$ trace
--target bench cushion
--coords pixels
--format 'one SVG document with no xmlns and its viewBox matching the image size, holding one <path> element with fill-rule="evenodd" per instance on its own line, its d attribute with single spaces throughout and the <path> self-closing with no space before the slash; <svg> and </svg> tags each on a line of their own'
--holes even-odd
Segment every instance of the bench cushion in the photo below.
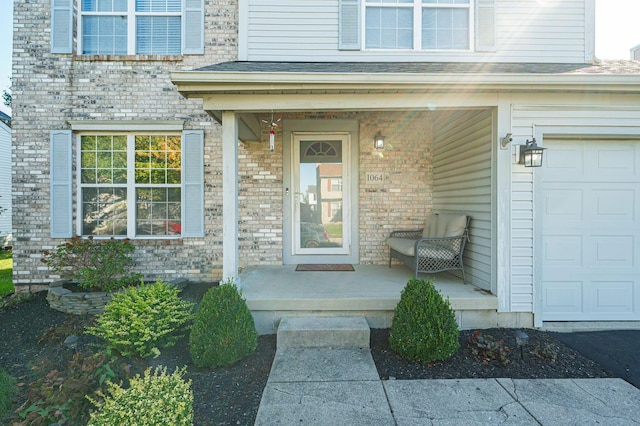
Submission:
<svg viewBox="0 0 640 426">
<path fill-rule="evenodd" d="M 398 252 L 408 256 L 415 256 L 415 241 L 417 240 L 410 239 L 391 237 L 393 238 L 388 238 L 387 243 L 388 246 Z"/>
<path fill-rule="evenodd" d="M 392 237 L 394 238 L 388 238 L 387 243 L 390 248 L 398 252 L 411 257 L 415 256 L 415 246 L 416 240 Z M 420 252 L 423 253 L 423 249 L 427 249 L 428 257 L 434 259 L 450 260 L 454 259 L 457 253 L 445 247 L 434 244 L 421 244 L 420 248 Z"/>
<path fill-rule="evenodd" d="M 464 234 L 467 222 L 467 216 L 465 215 L 439 213 L 441 214 L 429 214 L 426 219 L 423 231 L 423 238 L 438 238 L 460 236 Z"/>
</svg>

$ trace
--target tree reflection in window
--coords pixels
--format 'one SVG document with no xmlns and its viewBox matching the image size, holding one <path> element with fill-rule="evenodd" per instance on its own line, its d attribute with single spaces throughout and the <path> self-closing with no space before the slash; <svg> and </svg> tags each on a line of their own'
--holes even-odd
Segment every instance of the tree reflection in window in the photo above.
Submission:
<svg viewBox="0 0 640 426">
<path fill-rule="evenodd" d="M 135 136 L 135 159 L 136 175 L 135 179 L 137 184 L 180 184 L 181 180 L 180 176 L 181 166 L 180 136 Z"/>
</svg>

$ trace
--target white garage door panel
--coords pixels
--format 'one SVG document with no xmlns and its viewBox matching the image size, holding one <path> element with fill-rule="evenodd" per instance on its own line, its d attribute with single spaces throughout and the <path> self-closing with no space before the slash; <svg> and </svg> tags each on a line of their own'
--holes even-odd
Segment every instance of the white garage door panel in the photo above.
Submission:
<svg viewBox="0 0 640 426">
<path fill-rule="evenodd" d="M 539 204 L 537 209 L 541 239 L 540 252 L 542 315 L 544 321 L 640 320 L 640 141 L 546 141 L 545 165 L 541 170 L 541 184 L 536 193 Z"/>
<path fill-rule="evenodd" d="M 633 268 L 634 264 L 633 260 L 634 254 L 634 240 L 633 236 L 618 236 L 592 235 L 590 237 L 591 243 L 586 246 L 591 250 L 587 257 L 592 268 L 608 268 L 612 267 L 619 268 Z M 619 270 L 617 272 L 624 272 Z"/>
<path fill-rule="evenodd" d="M 593 290 L 590 296 L 592 303 L 591 309 L 594 314 L 633 314 L 634 306 L 634 289 L 635 285 L 633 281 L 594 281 L 591 286 Z"/>
<path fill-rule="evenodd" d="M 560 282 L 544 281 L 543 302 L 545 310 L 545 317 L 550 317 L 557 321 L 595 320 L 600 321 L 625 320 L 637 320 L 638 294 L 637 290 L 640 283 L 631 279 L 623 280 L 607 280 L 603 276 L 602 280 L 595 279 L 582 282 Z"/>
<path fill-rule="evenodd" d="M 605 221 L 616 220 L 626 220 L 632 222 L 635 213 L 636 195 L 634 189 L 625 189 L 613 190 L 610 188 L 597 188 L 593 187 L 593 206 L 588 210 L 593 211 L 595 216 L 594 220 L 599 218 Z"/>
<path fill-rule="evenodd" d="M 571 267 L 581 267 L 582 263 L 582 237 L 580 236 L 563 234 L 565 235 L 557 235 L 549 236 L 544 240 L 543 254 L 543 258 L 547 266 L 552 267 L 560 267 L 564 268 Z"/>
<path fill-rule="evenodd" d="M 634 148 L 632 144 L 619 145 L 619 143 L 614 146 L 608 147 L 600 147 L 585 151 L 585 165 L 587 170 L 592 169 L 596 173 L 591 177 L 598 178 L 602 177 L 607 179 L 615 177 L 627 177 L 635 173 L 635 167 Z"/>
<path fill-rule="evenodd" d="M 582 282 L 571 282 L 567 281 L 561 282 L 550 282 L 544 282 L 543 293 L 543 303 L 545 307 L 545 313 L 554 314 L 558 316 L 576 315 L 582 312 L 583 299 Z"/>
<path fill-rule="evenodd" d="M 552 217 L 556 217 L 558 221 L 563 220 L 573 222 L 577 220 L 582 220 L 583 190 L 563 187 L 551 184 L 543 194 L 544 211 L 547 216 Z"/>
</svg>

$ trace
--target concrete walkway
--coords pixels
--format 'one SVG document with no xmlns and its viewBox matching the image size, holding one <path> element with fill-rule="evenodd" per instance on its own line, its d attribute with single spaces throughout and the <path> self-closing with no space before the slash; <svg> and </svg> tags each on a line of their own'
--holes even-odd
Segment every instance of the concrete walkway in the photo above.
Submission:
<svg viewBox="0 0 640 426">
<path fill-rule="evenodd" d="M 411 380 L 380 381 L 369 349 L 289 348 L 277 351 L 256 419 L 256 425 L 440 425 L 491 425 L 496 424 L 553 425 L 640 425 L 640 390 L 621 379 L 565 379 L 531 380 L 497 379 Z"/>
<path fill-rule="evenodd" d="M 488 379 L 412 380 L 381 381 L 369 349 L 370 329 L 364 317 L 345 316 L 313 317 L 285 317 L 280 322 L 277 334 L 277 351 L 256 418 L 256 425 L 463 425 L 523 424 L 529 425 L 640 425 L 640 390 L 621 379 L 556 379 L 540 380 Z"/>
</svg>

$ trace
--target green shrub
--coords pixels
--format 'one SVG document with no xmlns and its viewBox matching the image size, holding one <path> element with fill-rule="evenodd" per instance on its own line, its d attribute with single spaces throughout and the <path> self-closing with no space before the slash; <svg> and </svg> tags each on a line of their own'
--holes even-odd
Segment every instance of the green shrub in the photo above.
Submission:
<svg viewBox="0 0 640 426">
<path fill-rule="evenodd" d="M 106 291 L 110 291 L 126 287 L 140 281 L 142 275 L 129 273 L 129 269 L 134 261 L 128 256 L 135 251 L 135 247 L 129 239 L 121 239 L 95 240 L 91 237 L 85 238 L 76 235 L 65 243 L 58 246 L 55 251 L 45 251 L 41 261 L 46 264 L 56 273 L 62 277 L 76 281 L 82 288 Z"/>
<path fill-rule="evenodd" d="M 108 346 L 116 350 L 125 356 L 136 355 L 144 358 L 151 355 L 158 356 L 161 348 L 172 346 L 183 334 L 183 327 L 192 317 L 193 304 L 183 300 L 178 295 L 179 291 L 174 287 L 159 280 L 156 283 L 127 288 L 124 292 L 114 295 L 112 299 L 106 306 L 104 312 L 97 317 L 95 326 L 87 329 L 88 333 L 106 340 Z"/>
<path fill-rule="evenodd" d="M 432 281 L 419 280 L 412 277 L 402 292 L 400 300 L 395 310 L 390 331 L 390 345 L 393 350 L 403 357 L 422 362 L 445 359 L 453 355 L 459 348 L 459 329 L 455 319 L 455 315 L 448 300 L 445 300 L 435 288 Z"/>
<path fill-rule="evenodd" d="M 105 380 L 120 377 L 127 377 L 129 367 L 115 358 L 107 351 L 96 352 L 86 347 L 74 354 L 64 367 L 49 359 L 43 359 L 32 369 L 39 377 L 27 387 L 24 397 L 25 401 L 18 411 L 18 415 L 24 420 L 24 424 L 32 425 L 57 423 L 64 424 L 86 424 L 89 418 L 90 402 L 86 399 L 85 395 L 96 395 L 97 392 L 106 388 Z"/>
<path fill-rule="evenodd" d="M 468 341 L 470 350 L 475 357 L 482 362 L 483 365 L 487 365 L 494 361 L 498 362 L 502 365 L 505 366 L 511 362 L 509 357 L 510 349 L 502 339 L 498 340 L 492 336 L 487 334 L 483 334 L 480 330 L 475 330 L 470 336 Z"/>
<path fill-rule="evenodd" d="M 0 369 L 0 420 L 3 415 L 11 409 L 13 396 L 17 389 L 15 379 L 4 371 L 5 370 Z"/>
<path fill-rule="evenodd" d="M 195 317 L 190 336 L 190 350 L 193 361 L 198 367 L 212 367 L 229 365 L 254 352 L 257 345 L 257 334 L 252 316 L 241 294 L 233 282 L 229 281 L 211 289 L 205 294 Z"/>
<path fill-rule="evenodd" d="M 140 425 L 191 425 L 193 421 L 193 395 L 190 389 L 191 381 L 186 382 L 183 378 L 186 369 L 178 369 L 171 375 L 166 375 L 166 368 L 157 368 L 152 374 L 150 369 L 145 370 L 143 378 L 138 375 L 130 380 L 130 388 L 124 389 L 116 384 L 108 382 L 107 394 L 101 394 L 105 401 L 99 401 L 89 398 L 97 407 L 97 411 L 91 413 L 91 419 L 88 424 L 97 426 L 126 425 L 135 426 Z"/>
</svg>

